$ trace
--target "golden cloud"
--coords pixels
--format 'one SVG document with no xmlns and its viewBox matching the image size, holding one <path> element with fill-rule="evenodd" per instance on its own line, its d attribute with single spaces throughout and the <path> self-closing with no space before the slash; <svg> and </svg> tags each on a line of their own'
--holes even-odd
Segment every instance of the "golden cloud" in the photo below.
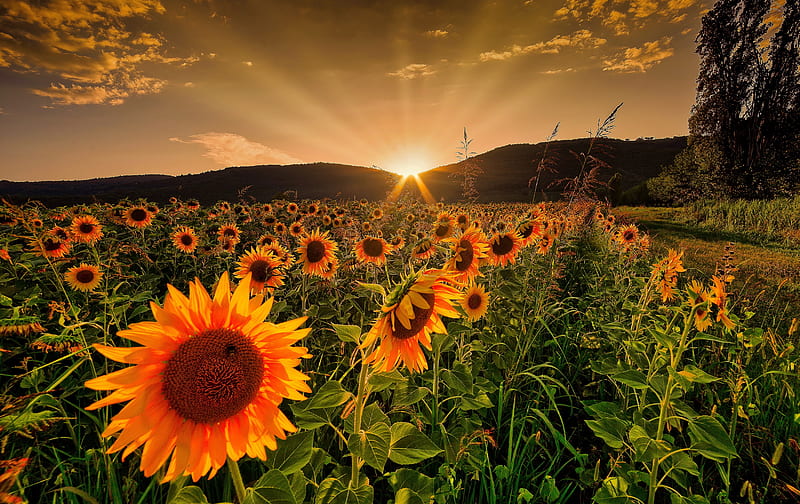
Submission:
<svg viewBox="0 0 800 504">
<path fill-rule="evenodd" d="M 556 54 L 565 48 L 574 48 L 583 49 L 599 47 L 607 42 L 606 39 L 593 36 L 592 31 L 585 30 L 579 30 L 569 35 L 559 35 L 545 42 L 540 42 L 526 46 L 514 45 L 503 51 L 495 51 L 495 50 L 484 52 L 479 55 L 480 62 L 499 61 L 506 60 L 516 56 L 535 53 L 544 54 Z"/>
<path fill-rule="evenodd" d="M 6 0 L 0 15 L 0 66 L 22 73 L 40 73 L 51 74 L 61 81 L 43 89 L 33 90 L 35 94 L 50 98 L 55 105 L 90 104 L 121 104 L 128 96 L 157 93 L 164 87 L 165 81 L 145 75 L 141 69 L 142 64 L 151 63 L 187 65 L 196 62 L 196 58 L 167 57 L 164 50 L 165 42 L 160 35 L 144 31 L 135 35 L 125 27 L 131 21 L 139 24 L 150 16 L 163 14 L 166 10 L 159 0 L 46 0 L 34 3 L 17 0 Z"/>
<path fill-rule="evenodd" d="M 612 58 L 603 61 L 603 70 L 624 73 L 643 73 L 667 58 L 674 54 L 674 49 L 667 46 L 672 42 L 672 37 L 664 37 L 658 40 L 644 43 L 643 47 L 632 47 L 626 49 Z"/>
<path fill-rule="evenodd" d="M 410 64 L 396 71 L 387 73 L 388 76 L 398 77 L 407 80 L 424 77 L 435 74 L 437 71 L 432 65 L 426 64 Z"/>
<path fill-rule="evenodd" d="M 267 164 L 289 164 L 300 163 L 300 160 L 282 151 L 248 139 L 240 135 L 233 133 L 210 132 L 191 135 L 187 141 L 176 137 L 170 138 L 170 141 L 189 144 L 198 144 L 204 146 L 207 151 L 202 155 L 213 160 L 223 166 L 241 166 Z"/>
</svg>

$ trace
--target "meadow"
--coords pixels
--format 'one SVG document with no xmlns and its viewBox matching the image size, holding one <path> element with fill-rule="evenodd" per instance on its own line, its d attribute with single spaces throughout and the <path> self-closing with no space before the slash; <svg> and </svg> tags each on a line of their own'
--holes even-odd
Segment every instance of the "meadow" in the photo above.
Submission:
<svg viewBox="0 0 800 504">
<path fill-rule="evenodd" d="M 736 248 L 723 247 L 710 268 L 690 266 L 681 248 L 654 244 L 653 237 L 601 203 L 495 204 L 422 204 L 409 200 L 390 202 L 320 200 L 219 202 L 211 206 L 173 199 L 163 206 L 140 200 L 47 209 L 34 203 L 0 208 L 0 502 L 139 503 L 527 503 L 725 503 L 796 502 L 800 497 L 800 408 L 798 404 L 798 323 L 773 295 L 744 303 Z"/>
</svg>

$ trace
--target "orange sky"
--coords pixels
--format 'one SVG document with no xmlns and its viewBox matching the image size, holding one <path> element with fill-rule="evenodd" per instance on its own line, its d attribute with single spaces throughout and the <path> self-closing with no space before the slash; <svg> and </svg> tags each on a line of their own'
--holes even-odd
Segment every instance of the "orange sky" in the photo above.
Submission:
<svg viewBox="0 0 800 504">
<path fill-rule="evenodd" d="M 505 144 L 542 141 L 560 121 L 559 139 L 582 137 L 622 101 L 612 136 L 619 138 L 662 137 L 687 134 L 687 120 L 694 100 L 698 61 L 694 42 L 702 10 L 710 5 L 699 0 L 622 0 L 374 1 L 60 0 L 29 2 L 2 0 L 0 18 L 0 178 L 12 180 L 76 179 L 142 173 L 189 174 L 239 165 L 327 161 L 399 170 L 425 168 L 454 162 L 464 126 L 474 140 L 470 148 L 480 153 Z"/>
</svg>

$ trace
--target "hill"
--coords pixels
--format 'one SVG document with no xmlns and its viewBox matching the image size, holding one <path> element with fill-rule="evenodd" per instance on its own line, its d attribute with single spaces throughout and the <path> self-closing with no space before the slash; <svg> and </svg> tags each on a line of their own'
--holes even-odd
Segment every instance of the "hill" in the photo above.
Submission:
<svg viewBox="0 0 800 504">
<path fill-rule="evenodd" d="M 232 201 L 242 196 L 264 201 L 283 195 L 287 191 L 295 192 L 297 198 L 348 198 L 376 200 L 383 198 L 400 177 L 395 174 L 371 168 L 329 163 L 314 163 L 293 165 L 264 165 L 229 168 L 190 175 L 175 176 L 161 175 L 136 175 L 73 181 L 18 182 L 0 181 L 0 196 L 17 203 L 35 199 L 49 206 L 67 205 L 95 201 L 115 202 L 125 198 L 144 198 L 157 202 L 164 202 L 173 196 L 184 199 L 197 199 L 205 205 L 222 199 Z M 605 181 L 614 180 L 611 194 L 617 194 L 635 187 L 659 172 L 661 167 L 672 162 L 676 154 L 686 146 L 686 137 L 675 137 L 670 139 L 634 140 L 602 139 L 602 146 L 590 152 L 611 167 L 601 170 L 600 178 Z M 483 171 L 477 181 L 480 202 L 513 201 L 529 201 L 532 195 L 527 182 L 536 175 L 536 167 L 543 155 L 545 143 L 509 145 L 497 148 L 471 158 Z M 587 152 L 589 138 L 550 142 L 547 156 L 557 171 L 541 173 L 539 188 L 552 200 L 560 190 L 552 185 L 554 181 L 575 176 L 581 167 L 576 153 Z M 457 176 L 465 163 L 461 162 L 436 168 L 421 174 L 421 178 L 437 200 L 455 201 L 462 198 Z"/>
</svg>

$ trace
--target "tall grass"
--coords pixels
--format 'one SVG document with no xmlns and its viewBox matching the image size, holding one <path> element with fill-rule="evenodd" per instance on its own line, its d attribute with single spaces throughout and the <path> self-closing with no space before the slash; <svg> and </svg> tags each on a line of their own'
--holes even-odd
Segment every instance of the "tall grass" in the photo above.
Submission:
<svg viewBox="0 0 800 504">
<path fill-rule="evenodd" d="M 778 198 L 770 200 L 755 200 L 751 201 L 739 199 L 727 200 L 705 200 L 692 203 L 685 207 L 685 215 L 690 222 L 709 229 L 734 233 L 743 233 L 766 240 L 779 242 L 792 247 L 800 246 L 800 195 L 792 198 Z"/>
</svg>

